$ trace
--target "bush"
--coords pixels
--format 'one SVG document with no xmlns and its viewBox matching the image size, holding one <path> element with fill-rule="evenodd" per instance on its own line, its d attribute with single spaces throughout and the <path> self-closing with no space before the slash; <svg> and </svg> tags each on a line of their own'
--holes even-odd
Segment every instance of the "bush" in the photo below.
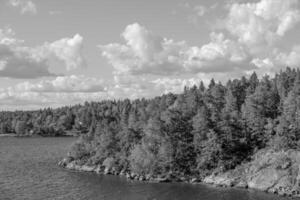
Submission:
<svg viewBox="0 0 300 200">
<path fill-rule="evenodd" d="M 85 142 L 81 139 L 80 139 L 74 143 L 71 147 L 71 149 L 69 153 L 69 156 L 75 159 L 75 160 L 90 156 L 92 151 L 91 150 L 91 146 L 90 144 Z"/>
<path fill-rule="evenodd" d="M 140 174 L 151 174 L 155 171 L 156 165 L 156 159 L 153 153 L 152 153 L 143 145 L 137 144 L 139 145 L 136 145 L 134 149 L 133 149 L 129 158 L 130 164 L 132 171 L 137 173 Z"/>
</svg>

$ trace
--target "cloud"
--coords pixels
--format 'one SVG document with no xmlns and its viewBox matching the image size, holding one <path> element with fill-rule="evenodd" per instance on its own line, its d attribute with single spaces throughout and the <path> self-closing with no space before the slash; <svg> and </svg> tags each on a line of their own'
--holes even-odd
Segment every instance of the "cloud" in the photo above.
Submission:
<svg viewBox="0 0 300 200">
<path fill-rule="evenodd" d="M 49 71 L 52 61 L 57 61 L 62 62 L 67 70 L 70 70 L 85 66 L 85 61 L 82 54 L 83 46 L 83 38 L 77 34 L 71 38 L 65 38 L 49 43 L 47 42 L 40 46 L 34 47 L 30 47 L 24 46 L 24 41 L 14 38 L 14 34 L 11 29 L 3 30 L 0 29 L 0 60 L 1 64 L 0 71 L 0 77 L 21 78 L 29 79 L 32 78 L 37 78 L 45 76 L 57 76 L 56 74 Z"/>
<path fill-rule="evenodd" d="M 32 1 L 28 0 L 9 0 L 9 5 L 13 7 L 15 7 L 19 9 L 20 9 L 21 14 L 37 14 L 37 8 L 36 6 Z"/>
<path fill-rule="evenodd" d="M 85 93 L 104 92 L 106 89 L 103 81 L 95 78 L 86 77 L 82 75 L 79 76 L 73 75 L 69 76 L 61 76 L 57 77 L 53 80 L 43 80 L 37 83 L 35 83 L 25 82 L 16 86 L 17 90 L 22 91 L 38 92 L 47 93 L 58 93 L 56 92 L 65 93 Z"/>
<path fill-rule="evenodd" d="M 117 73 L 142 74 L 163 74 L 176 73 L 180 72 L 181 68 L 180 58 L 184 52 L 182 52 L 186 47 L 185 42 L 175 42 L 171 40 L 155 35 L 144 27 L 136 23 L 127 26 L 125 30 L 122 34 L 123 39 L 126 41 L 126 44 L 118 44 L 114 43 L 106 45 L 99 45 L 99 47 L 102 52 L 102 54 L 115 69 Z"/>
<path fill-rule="evenodd" d="M 121 35 L 125 42 L 124 44 L 114 43 L 99 46 L 103 56 L 114 68 L 115 75 L 127 74 L 128 75 L 142 75 L 173 76 L 192 75 L 200 73 L 227 73 L 231 72 L 242 74 L 257 70 L 261 70 L 265 73 L 271 72 L 287 65 L 294 66 L 298 61 L 298 52 L 297 48 L 293 48 L 289 52 L 280 48 L 281 43 L 286 35 L 300 20 L 300 12 L 298 8 L 298 0 L 275 1 L 273 0 L 260 0 L 262 1 L 251 3 L 231 3 L 227 5 L 227 16 L 222 20 L 223 24 L 216 32 L 210 32 L 210 42 L 201 46 L 191 46 L 185 41 L 175 41 L 155 34 L 139 24 L 135 23 L 127 26 Z M 193 9 L 199 9 L 200 15 L 205 14 L 205 8 L 200 6 Z M 190 4 L 184 4 L 185 7 L 191 8 Z"/>
<path fill-rule="evenodd" d="M 229 5 L 229 12 L 228 16 L 225 20 L 225 28 L 231 35 L 236 36 L 239 42 L 245 44 L 253 49 L 258 46 L 262 48 L 266 45 L 272 45 L 286 34 L 290 30 L 294 27 L 294 25 L 300 21 L 300 14 L 297 8 L 298 4 L 298 0 L 286 0 L 282 1 L 272 0 L 262 0 L 255 3 L 234 3 Z"/>
<path fill-rule="evenodd" d="M 165 94 L 170 92 L 175 93 L 179 93 L 183 91 L 184 86 L 193 86 L 194 84 L 199 85 L 201 79 L 195 78 L 197 77 L 191 78 L 182 78 L 176 77 L 178 78 L 168 77 L 158 77 L 150 75 L 145 76 L 123 75 L 119 75 L 114 77 L 114 82 L 107 90 L 110 99 L 121 99 L 128 98 L 132 99 L 141 98 L 151 98 L 158 95 Z"/>
<path fill-rule="evenodd" d="M 183 64 L 184 68 L 189 72 L 195 73 L 204 72 L 208 73 L 217 72 L 228 72 L 233 71 L 237 68 L 241 70 L 241 71 L 246 69 L 252 66 L 248 65 L 251 57 L 242 45 L 236 42 L 229 39 L 225 39 L 224 34 L 212 32 L 210 35 L 211 42 L 200 47 L 195 46 L 190 48 L 185 52 L 185 56 Z"/>
<path fill-rule="evenodd" d="M 128 98 L 132 99 L 139 98 L 148 98 L 170 92 L 177 93 L 181 92 L 186 85 L 190 86 L 199 84 L 199 79 L 195 78 L 161 78 L 145 77 L 117 76 L 113 83 L 107 83 L 102 80 L 90 77 L 72 75 L 70 76 L 58 77 L 47 80 L 31 81 L 23 82 L 11 87 L 0 89 L 0 109 L 14 109 L 18 108 L 25 109 L 37 109 L 43 107 L 54 107 L 77 104 L 86 101 L 98 101 L 106 99 L 121 99 Z"/>
<path fill-rule="evenodd" d="M 72 105 L 84 102 L 85 101 L 98 101 L 102 99 L 108 99 L 107 88 L 107 84 L 102 80 L 90 77 L 72 75 L 70 76 L 63 76 L 48 80 L 31 81 L 31 82 L 28 81 L 17 84 L 17 85 L 2 89 L 0 89 L 0 109 L 11 109 L 19 108 L 26 109 L 35 109 L 43 107 L 56 107 L 66 105 Z"/>
<path fill-rule="evenodd" d="M 249 61 L 249 56 L 242 45 L 226 38 L 222 33 L 211 33 L 211 42 L 201 47 L 193 46 L 188 46 L 185 41 L 178 42 L 155 35 L 144 27 L 138 24 L 132 24 L 127 26 L 122 35 L 127 44 L 118 44 L 114 43 L 106 45 L 99 45 L 102 54 L 114 68 L 116 74 L 132 74 L 139 75 L 143 74 L 162 75 L 169 75 L 192 74 L 202 72 L 209 72 L 230 71 L 234 68 L 240 66 L 241 68 L 245 66 L 244 62 Z"/>
<path fill-rule="evenodd" d="M 178 10 L 174 10 L 173 13 L 174 14 L 182 13 L 187 19 L 187 22 L 193 24 L 194 26 L 198 26 L 201 18 L 202 18 L 212 10 L 215 9 L 216 4 L 209 7 L 203 5 L 197 4 L 199 5 L 193 5 L 187 2 L 185 3 L 180 3 L 178 6 Z"/>
<path fill-rule="evenodd" d="M 257 65 L 257 71 L 261 73 L 266 73 L 270 74 L 271 73 L 273 74 L 277 72 L 283 67 L 289 66 L 290 67 L 299 67 L 300 65 L 300 45 L 295 45 L 290 52 L 283 52 L 278 49 L 275 49 L 269 57 L 259 58 L 253 59 L 252 62 L 256 67 Z"/>
<path fill-rule="evenodd" d="M 51 43 L 46 42 L 45 44 L 37 48 L 32 50 L 32 53 L 39 59 L 41 59 L 47 57 L 51 57 L 64 62 L 65 65 L 67 70 L 71 70 L 76 69 L 82 67 L 86 65 L 85 60 L 82 55 L 83 47 L 83 38 L 81 35 L 77 34 L 70 38 L 65 38 L 55 41 Z"/>
<path fill-rule="evenodd" d="M 53 16 L 54 15 L 58 15 L 62 14 L 62 11 L 54 10 L 52 10 L 48 12 L 50 16 L 51 14 Z"/>
<path fill-rule="evenodd" d="M 194 7 L 194 10 L 199 17 L 201 17 L 205 15 L 208 10 L 205 6 L 201 5 L 198 5 Z"/>
</svg>

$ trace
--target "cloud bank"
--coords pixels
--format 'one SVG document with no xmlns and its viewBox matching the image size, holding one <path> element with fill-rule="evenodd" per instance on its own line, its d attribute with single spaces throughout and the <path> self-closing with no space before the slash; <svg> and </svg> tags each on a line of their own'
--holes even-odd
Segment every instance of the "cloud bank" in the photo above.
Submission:
<svg viewBox="0 0 300 200">
<path fill-rule="evenodd" d="M 21 14 L 30 14 L 34 15 L 37 14 L 37 6 L 32 1 L 28 0 L 9 0 L 9 2 L 8 2 L 10 6 L 14 7 L 19 9 Z"/>
<path fill-rule="evenodd" d="M 19 78 L 26 79 L 37 78 L 47 76 L 56 76 L 56 74 L 48 70 L 51 66 L 51 61 L 55 60 L 61 62 L 66 69 L 69 70 L 79 68 L 85 65 L 85 61 L 82 54 L 83 46 L 83 38 L 78 34 L 71 38 L 65 38 L 49 43 L 47 42 L 40 46 L 34 47 L 28 47 L 24 45 L 24 41 L 15 38 L 14 33 L 11 29 L 3 30 L 0 29 L 0 77 Z"/>
<path fill-rule="evenodd" d="M 176 41 L 153 32 L 142 25 L 138 23 L 129 24 L 120 35 L 124 42 L 97 45 L 102 55 L 112 67 L 114 80 L 106 81 L 100 79 L 77 75 L 59 76 L 50 71 L 52 60 L 59 61 L 67 71 L 79 68 L 86 64 L 82 55 L 83 45 L 83 38 L 78 33 L 73 37 L 60 39 L 53 42 L 48 42 L 36 47 L 27 47 L 22 40 L 17 39 L 11 29 L 0 30 L 0 76 L 14 78 L 37 78 L 47 76 L 46 80 L 27 81 L 0 91 L 0 108 L 6 108 L 20 106 L 31 108 L 35 108 L 47 106 L 57 106 L 81 103 L 86 100 L 98 101 L 102 99 L 113 99 L 149 97 L 170 92 L 177 93 L 182 91 L 185 85 L 191 86 L 198 83 L 202 80 L 207 84 L 212 77 L 222 81 L 243 75 L 247 75 L 253 71 L 257 71 L 259 75 L 271 74 L 286 66 L 299 67 L 300 63 L 300 44 L 289 44 L 282 48 L 286 39 L 295 27 L 299 25 L 300 15 L 298 0 L 262 0 L 254 2 L 242 3 L 233 2 L 227 4 L 224 10 L 226 14 L 210 33 L 206 44 L 199 46 L 190 44 L 186 41 Z M 192 10 L 200 17 L 207 14 L 207 7 L 196 7 Z"/>
</svg>

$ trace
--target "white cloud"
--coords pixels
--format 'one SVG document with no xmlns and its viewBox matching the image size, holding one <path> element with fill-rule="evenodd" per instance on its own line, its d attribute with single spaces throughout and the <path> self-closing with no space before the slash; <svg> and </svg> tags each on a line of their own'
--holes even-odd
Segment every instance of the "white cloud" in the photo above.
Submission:
<svg viewBox="0 0 300 200">
<path fill-rule="evenodd" d="M 284 36 L 286 32 L 293 28 L 293 27 L 300 19 L 300 14 L 297 8 L 298 0 L 286 0 L 282 1 L 278 0 L 262 0 L 256 3 L 234 3 L 229 6 L 229 13 L 227 18 L 225 21 L 225 28 L 233 35 L 237 37 L 239 42 L 243 43 L 251 47 L 258 46 L 262 47 L 266 45 L 272 45 L 280 38 Z"/>
<path fill-rule="evenodd" d="M 34 47 L 30 47 L 24 46 L 24 41 L 17 39 L 13 36 L 15 35 L 11 29 L 1 30 L 0 28 L 0 59 L 1 63 L 0 75 L 1 77 L 22 78 L 36 78 L 44 76 L 56 76 L 55 74 L 49 71 L 49 69 L 53 60 L 56 60 L 63 63 L 66 69 L 69 70 L 75 69 L 81 67 L 85 65 L 85 61 L 82 54 L 83 44 L 83 39 L 80 35 L 76 34 L 73 38 L 65 38 L 49 43 L 47 42 L 40 46 Z"/>
<path fill-rule="evenodd" d="M 260 58 L 256 58 L 252 60 L 252 63 L 257 67 L 256 71 L 260 74 L 274 74 L 277 72 L 281 69 L 288 66 L 290 67 L 294 67 L 296 68 L 300 66 L 300 45 L 297 45 L 293 47 L 291 51 L 287 52 L 283 52 L 278 49 L 274 49 L 270 54 L 268 57 Z"/>
<path fill-rule="evenodd" d="M 272 71 L 275 65 L 279 68 L 288 65 L 294 66 L 298 61 L 297 56 L 299 52 L 295 49 L 289 53 L 282 49 L 279 51 L 274 51 L 285 36 L 300 20 L 300 13 L 298 9 L 298 0 L 287 0 L 283 1 L 275 0 L 260 0 L 262 1 L 251 3 L 232 3 L 228 5 L 228 15 L 223 21 L 223 32 L 212 32 L 210 35 L 210 42 L 201 46 L 190 46 L 184 41 L 178 42 L 156 35 L 137 23 L 128 25 L 122 34 L 125 44 L 113 43 L 99 46 L 102 54 L 114 68 L 114 74 L 171 76 L 190 75 L 201 73 L 209 73 L 232 72 L 242 74 L 246 73 L 250 71 L 263 69 L 267 74 L 267 70 Z M 205 13 L 205 9 L 199 8 L 200 15 Z M 184 8 L 191 8 L 190 4 L 184 4 Z M 280 59 L 279 60 L 278 56 L 285 57 Z M 270 66 L 265 68 L 262 66 Z"/>
<path fill-rule="evenodd" d="M 82 76 L 70 75 L 72 76 L 57 77 L 54 79 L 47 80 L 43 80 L 31 82 L 26 81 L 10 87 L 4 89 L 0 89 L 0 109 L 15 108 L 19 107 L 23 109 L 34 109 L 42 107 L 54 107 L 66 105 L 72 105 L 84 102 L 85 101 L 97 101 L 109 98 L 106 89 L 107 85 L 101 80 L 94 78 Z"/>
<path fill-rule="evenodd" d="M 280 53 L 276 56 L 276 60 L 281 63 L 285 63 L 287 65 L 291 67 L 299 67 L 300 65 L 300 45 L 295 45 L 292 50 L 288 53 Z"/>
<path fill-rule="evenodd" d="M 85 66 L 85 61 L 82 55 L 83 47 L 83 38 L 81 35 L 77 34 L 72 38 L 65 38 L 55 41 L 51 43 L 46 42 L 45 44 L 37 48 L 32 50 L 33 54 L 34 57 L 35 55 L 38 59 L 48 57 L 56 58 L 57 59 L 64 62 L 67 70 L 70 70 L 78 68 Z"/>
<path fill-rule="evenodd" d="M 186 46 L 185 42 L 175 42 L 171 40 L 155 35 L 144 27 L 139 25 L 140 24 L 134 24 L 128 25 L 122 35 L 126 42 L 126 45 L 118 44 L 114 43 L 106 45 L 100 45 L 99 47 L 101 50 L 103 55 L 115 69 L 117 73 L 142 74 L 157 74 L 180 73 L 181 67 L 181 57 Z"/>
<path fill-rule="evenodd" d="M 40 92 L 45 93 L 53 93 L 57 92 L 68 93 L 76 93 L 74 92 L 86 93 L 103 92 L 106 90 L 105 87 L 103 80 L 101 80 L 94 78 L 86 77 L 82 75 L 79 76 L 73 75 L 69 76 L 61 76 L 57 77 L 53 80 L 43 80 L 39 82 L 35 83 L 25 82 L 16 86 L 17 90 L 22 91 Z"/>
<path fill-rule="evenodd" d="M 240 44 L 236 42 L 225 38 L 225 36 L 221 33 L 218 34 L 213 32 L 210 34 L 211 42 L 200 47 L 192 47 L 188 49 L 185 53 L 184 66 L 187 71 L 192 72 L 225 72 L 232 71 L 236 68 L 240 68 L 241 71 L 245 70 L 245 68 L 250 67 L 246 65 L 249 62 L 250 56 L 247 51 L 245 51 L 244 47 Z"/>
<path fill-rule="evenodd" d="M 194 9 L 196 13 L 199 17 L 201 17 L 205 15 L 207 11 L 207 8 L 205 6 L 201 5 L 198 5 L 194 7 Z"/>
<path fill-rule="evenodd" d="M 19 8 L 22 15 L 23 14 L 37 14 L 37 8 L 36 6 L 32 1 L 28 0 L 9 0 L 9 5 L 13 7 Z"/>
<path fill-rule="evenodd" d="M 249 56 L 241 44 L 225 38 L 223 34 L 211 33 L 211 42 L 201 47 L 196 46 L 192 47 L 188 46 L 184 41 L 178 42 L 155 35 L 144 27 L 137 24 L 131 24 L 133 25 L 128 25 L 122 35 L 126 42 L 125 45 L 113 43 L 111 44 L 99 46 L 102 52 L 102 54 L 114 68 L 116 74 L 141 74 L 164 75 L 169 75 L 192 74 L 202 72 L 208 72 L 229 71 L 240 66 L 241 68 L 245 67 L 245 62 L 249 61 Z"/>
</svg>

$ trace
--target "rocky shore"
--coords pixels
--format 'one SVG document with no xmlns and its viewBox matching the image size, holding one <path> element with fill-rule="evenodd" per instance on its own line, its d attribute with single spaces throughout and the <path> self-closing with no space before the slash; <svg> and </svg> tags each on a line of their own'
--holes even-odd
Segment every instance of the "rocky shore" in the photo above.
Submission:
<svg viewBox="0 0 300 200">
<path fill-rule="evenodd" d="M 293 150 L 277 152 L 265 150 L 257 153 L 252 160 L 252 161 L 241 165 L 235 169 L 222 173 L 215 173 L 201 179 L 198 177 L 194 177 L 176 176 L 172 174 L 160 175 L 140 175 L 124 169 L 117 170 L 113 167 L 109 168 L 99 165 L 95 166 L 83 165 L 79 162 L 70 158 L 66 158 L 59 162 L 59 165 L 67 169 L 88 172 L 94 172 L 100 174 L 107 174 L 124 176 L 131 180 L 155 182 L 159 183 L 162 182 L 176 182 L 199 183 L 211 184 L 216 186 L 225 187 L 229 187 L 248 188 L 267 192 L 285 196 L 300 197 L 300 152 Z"/>
<path fill-rule="evenodd" d="M 182 182 L 193 183 L 197 183 L 201 182 L 201 180 L 195 177 L 187 177 L 181 176 L 181 177 L 173 175 L 174 174 L 160 175 L 151 175 L 149 174 L 145 175 L 141 175 L 124 169 L 120 170 L 118 170 L 114 167 L 110 168 L 100 165 L 92 165 L 94 166 L 84 164 L 82 165 L 77 163 L 79 162 L 70 158 L 64 158 L 63 160 L 58 163 L 58 165 L 64 168 L 71 170 L 81 171 L 88 172 L 93 172 L 98 174 L 113 175 L 117 175 L 126 177 L 127 179 L 141 181 L 155 182 L 159 183 L 168 182 Z"/>
<path fill-rule="evenodd" d="M 235 169 L 221 174 L 215 175 L 211 175 L 203 179 L 203 183 L 211 184 L 228 187 L 237 187 L 254 189 L 284 196 L 296 197 L 300 197 L 300 152 L 293 150 L 276 152 L 271 150 L 264 150 L 257 153 L 251 162 L 241 165 Z"/>
</svg>

